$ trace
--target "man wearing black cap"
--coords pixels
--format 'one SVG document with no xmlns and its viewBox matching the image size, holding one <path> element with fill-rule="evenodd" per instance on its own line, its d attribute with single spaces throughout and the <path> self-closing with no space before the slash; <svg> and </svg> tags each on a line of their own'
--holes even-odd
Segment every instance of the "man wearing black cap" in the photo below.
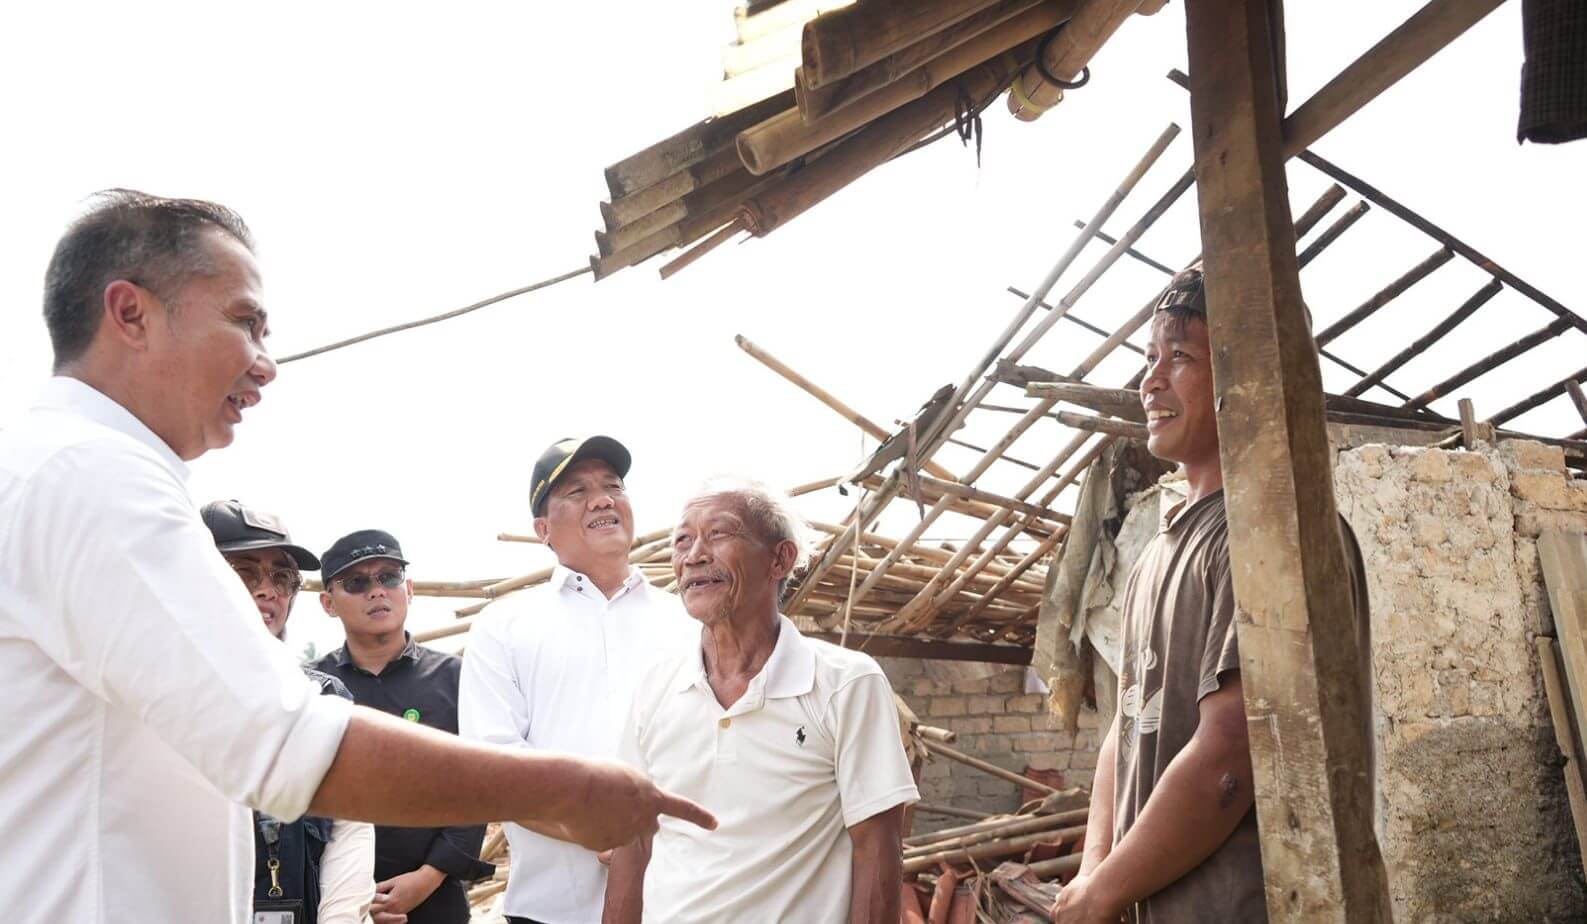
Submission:
<svg viewBox="0 0 1587 924">
<path fill-rule="evenodd" d="M 390 533 L 368 528 L 341 537 L 322 557 L 323 591 L 319 598 L 326 612 L 342 621 L 347 643 L 318 661 L 315 667 L 345 682 L 356 703 L 456 735 L 460 658 L 414 644 L 404 627 L 412 592 L 401 547 Z M 376 826 L 376 892 L 371 910 L 374 924 L 465 924 L 471 916 L 463 883 L 493 874 L 493 866 L 478 859 L 485 828 L 481 826 L 429 828 Z"/>
<path fill-rule="evenodd" d="M 374 833 L 371 824 L 304 815 L 291 823 L 255 811 L 255 914 L 274 912 L 278 917 L 270 920 L 290 920 L 291 924 L 360 924 L 374 894 Z M 201 509 L 201 518 L 213 537 L 217 548 L 248 589 L 267 630 L 278 639 L 284 638 L 285 627 L 305 570 L 318 570 L 320 560 L 306 549 L 293 543 L 281 520 L 235 501 L 214 501 Z M 351 694 L 337 678 L 304 667 L 304 672 L 321 687 L 323 693 L 352 699 Z M 280 912 L 291 911 L 296 917 L 283 919 Z"/>
<path fill-rule="evenodd" d="M 686 615 L 678 598 L 651 586 L 629 560 L 633 538 L 633 513 L 623 480 L 631 467 L 630 452 L 613 438 L 597 436 L 559 441 L 545 451 L 534 466 L 529 493 L 536 534 L 558 558 L 550 582 L 511 596 L 482 613 L 471 630 L 468 653 L 463 665 L 459 720 L 463 737 L 511 747 L 614 759 L 635 685 L 648 668 L 671 651 L 684 651 L 699 641 L 699 625 Z M 509 823 L 506 827 L 513 864 L 504 903 L 505 913 L 513 924 L 597 924 L 603 911 L 606 871 L 596 854 Z"/>
</svg>

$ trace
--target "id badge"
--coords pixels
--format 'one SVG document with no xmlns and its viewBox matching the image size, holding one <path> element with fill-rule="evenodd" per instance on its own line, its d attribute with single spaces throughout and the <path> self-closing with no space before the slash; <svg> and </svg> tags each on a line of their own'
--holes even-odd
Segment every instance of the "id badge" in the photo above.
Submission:
<svg viewBox="0 0 1587 924">
<path fill-rule="evenodd" d="M 304 924 L 306 917 L 302 900 L 257 900 L 254 904 L 253 924 Z"/>
</svg>

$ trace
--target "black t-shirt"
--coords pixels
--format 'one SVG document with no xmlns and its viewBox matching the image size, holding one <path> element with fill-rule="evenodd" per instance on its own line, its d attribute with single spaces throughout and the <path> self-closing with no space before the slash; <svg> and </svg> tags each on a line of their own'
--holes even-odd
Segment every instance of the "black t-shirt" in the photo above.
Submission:
<svg viewBox="0 0 1587 924">
<path fill-rule="evenodd" d="M 367 672 L 353 662 L 344 646 L 320 659 L 313 667 L 340 680 L 349 690 L 355 703 L 456 735 L 458 728 L 457 709 L 461 658 L 420 646 L 408 638 L 405 649 L 377 675 Z M 375 881 L 379 882 L 429 864 L 446 873 L 448 877 L 426 901 L 408 913 L 409 924 L 466 924 L 470 916 L 463 883 L 492 875 L 495 867 L 478 859 L 485 831 L 484 825 L 434 828 L 376 826 Z"/>
</svg>

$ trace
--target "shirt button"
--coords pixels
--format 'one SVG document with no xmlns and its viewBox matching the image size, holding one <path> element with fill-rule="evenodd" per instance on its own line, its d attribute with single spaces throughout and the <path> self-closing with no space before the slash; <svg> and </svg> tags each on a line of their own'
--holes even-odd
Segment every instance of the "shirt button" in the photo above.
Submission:
<svg viewBox="0 0 1587 924">
<path fill-rule="evenodd" d="M 727 717 L 724 717 L 719 720 L 719 727 L 725 729 L 729 727 L 731 723 L 731 719 Z"/>
</svg>

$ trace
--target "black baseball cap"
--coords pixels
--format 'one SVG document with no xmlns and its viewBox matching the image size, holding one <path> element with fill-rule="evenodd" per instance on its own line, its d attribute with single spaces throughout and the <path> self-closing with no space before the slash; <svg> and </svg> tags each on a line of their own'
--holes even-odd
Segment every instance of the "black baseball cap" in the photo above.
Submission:
<svg viewBox="0 0 1587 924">
<path fill-rule="evenodd" d="M 304 547 L 293 544 L 284 524 L 274 515 L 248 508 L 236 500 L 213 501 L 201 509 L 202 520 L 213 536 L 218 550 L 224 553 L 270 549 L 279 549 L 285 552 L 301 570 L 316 570 L 320 568 L 320 560 Z"/>
<path fill-rule="evenodd" d="M 537 517 L 543 515 L 544 503 L 557 480 L 571 465 L 588 458 L 596 458 L 606 461 L 620 477 L 626 477 L 631 465 L 631 455 L 623 445 L 614 439 L 604 436 L 594 436 L 583 439 L 565 438 L 551 445 L 540 457 L 533 468 L 530 497 L 532 514 Z"/>
<path fill-rule="evenodd" d="M 390 533 L 376 529 L 364 529 L 345 535 L 323 553 L 322 581 L 326 586 L 338 574 L 353 565 L 366 560 L 378 558 L 391 559 L 405 566 L 409 563 L 402 556 L 400 544 Z"/>
</svg>

